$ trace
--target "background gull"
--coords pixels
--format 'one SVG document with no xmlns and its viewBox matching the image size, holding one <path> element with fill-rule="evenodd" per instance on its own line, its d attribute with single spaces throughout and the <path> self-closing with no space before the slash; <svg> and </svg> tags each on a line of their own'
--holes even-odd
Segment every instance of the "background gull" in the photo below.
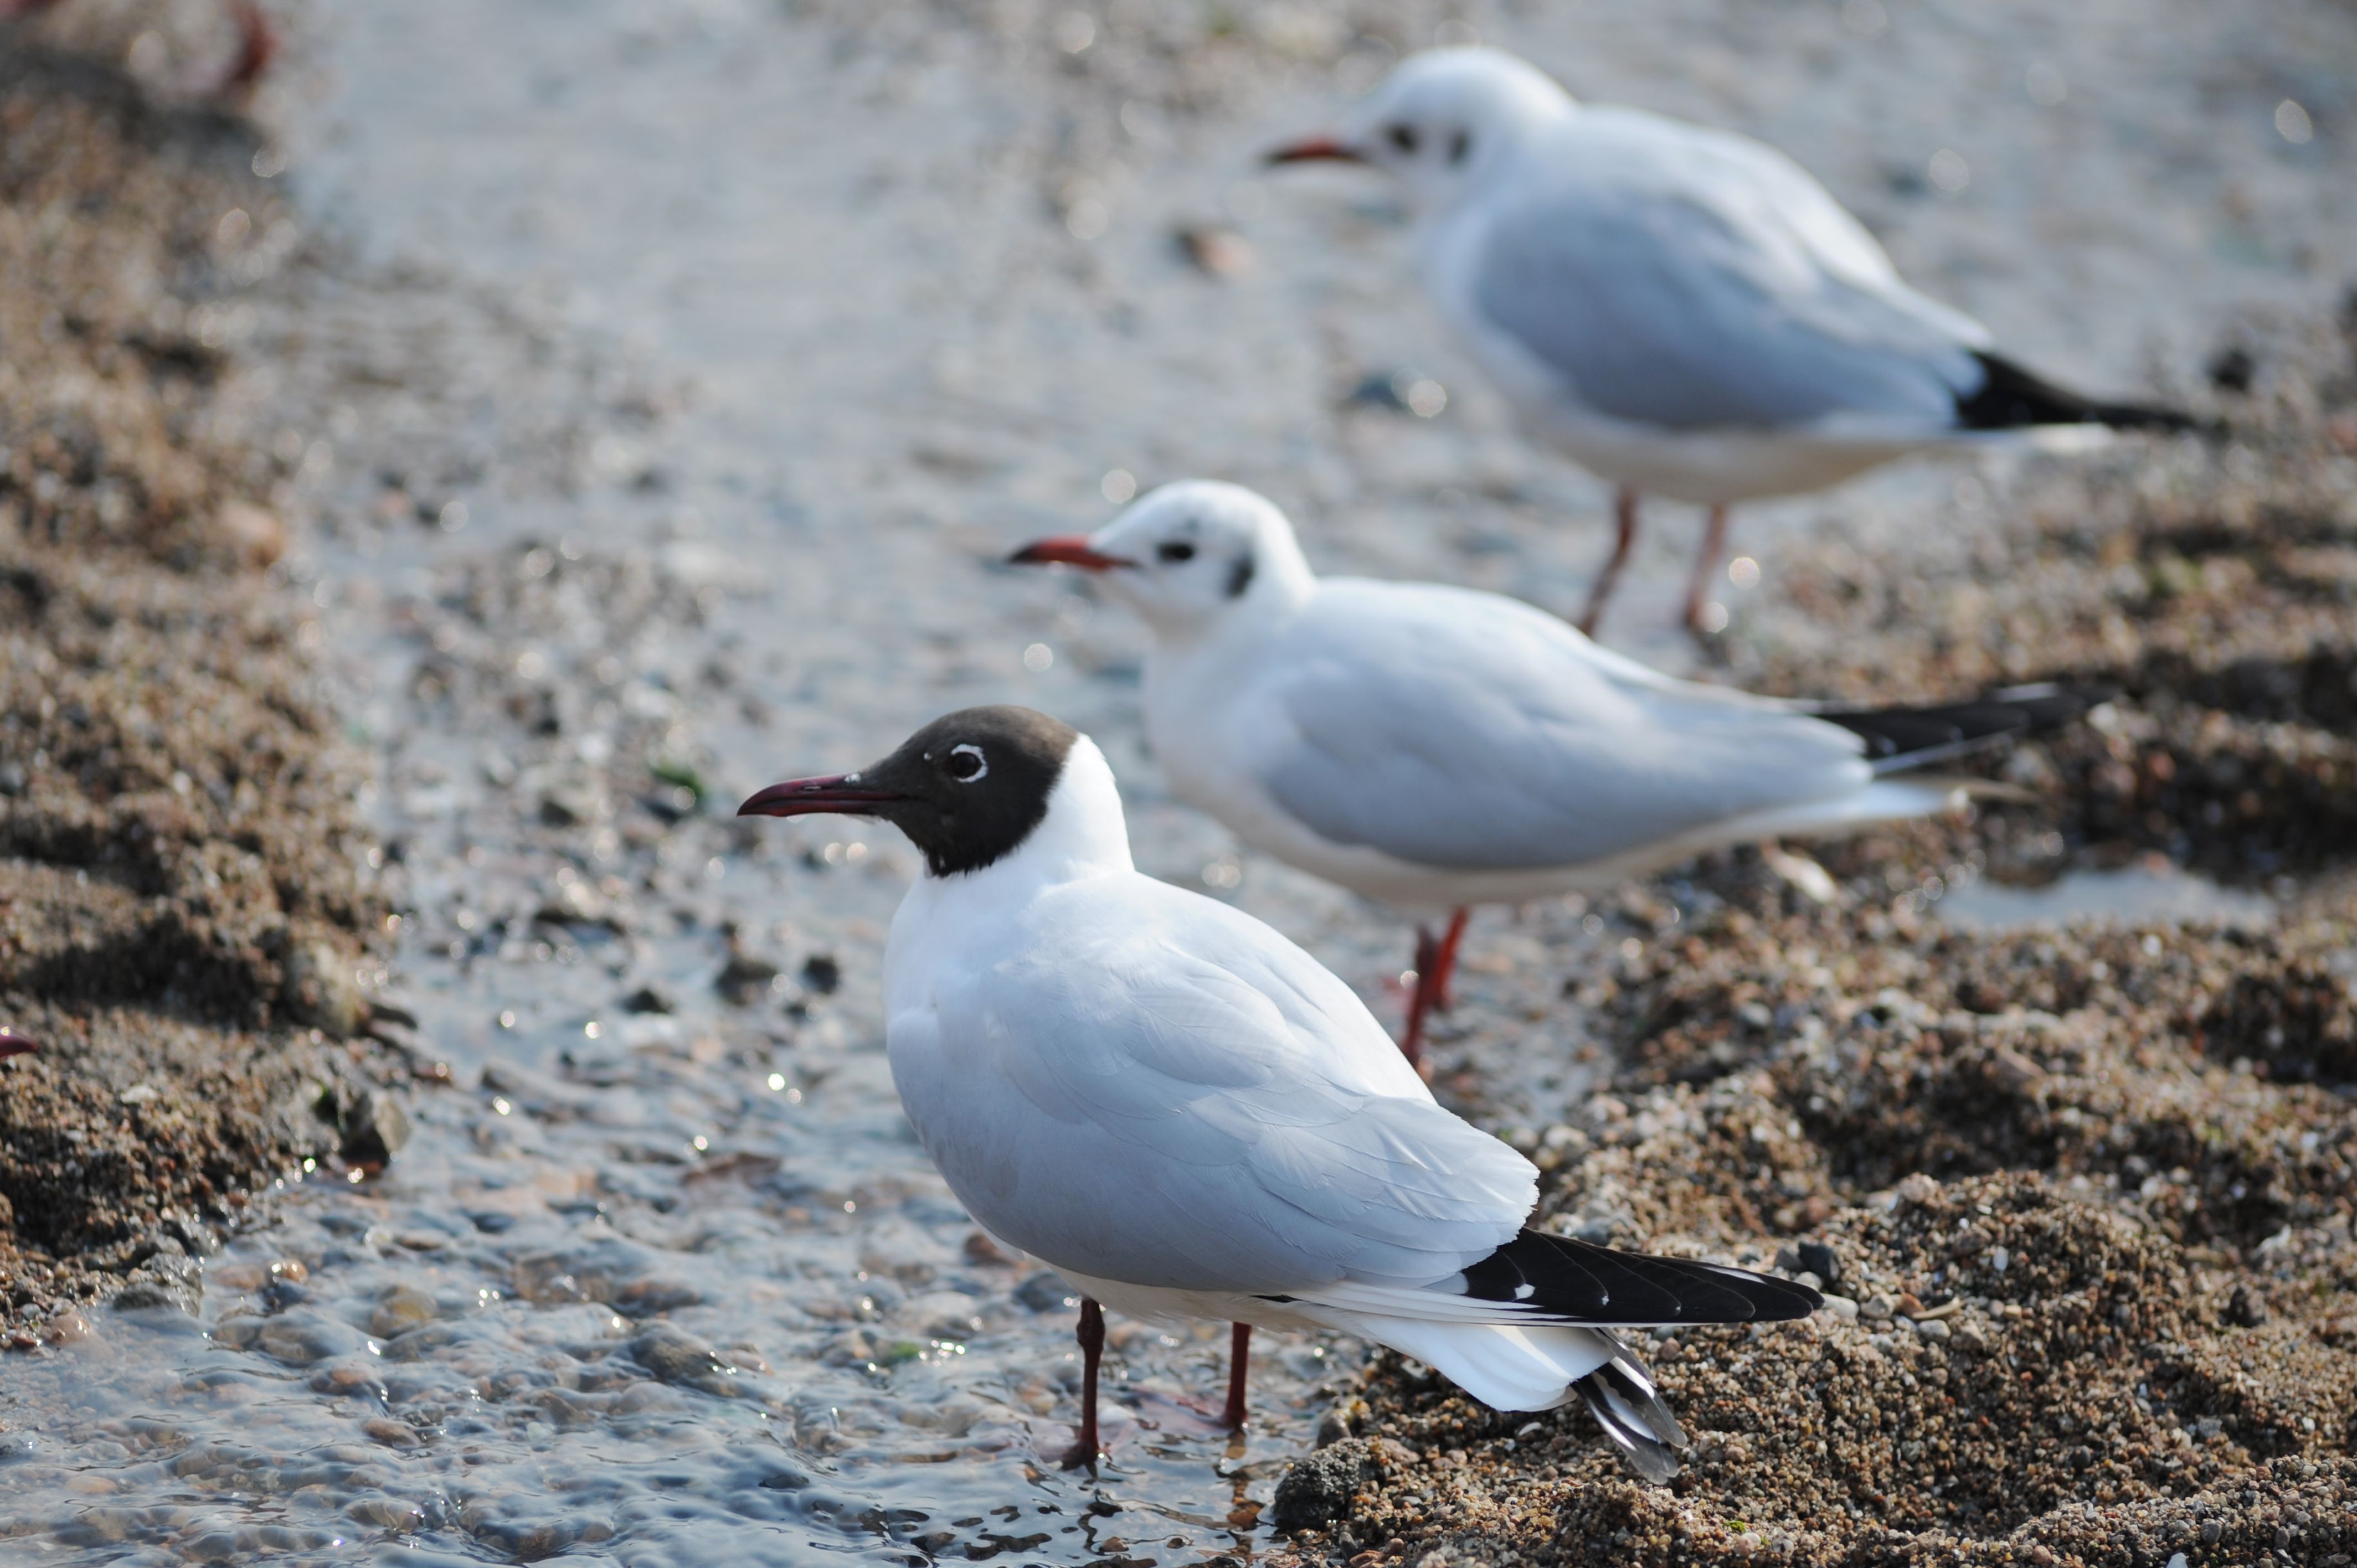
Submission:
<svg viewBox="0 0 2357 1568">
<path fill-rule="evenodd" d="M 886 760 L 856 773 L 779 783 L 746 800 L 739 814 L 880 816 L 907 832 L 927 865 L 893 920 L 885 972 L 892 1076 L 911 1124 L 960 1200 L 991 1234 L 1049 1262 L 1082 1293 L 1082 1422 L 1072 1462 L 1093 1463 L 1100 1450 L 1095 1403 L 1104 1305 L 1148 1318 L 1198 1317 L 1354 1333 L 1430 1364 L 1481 1402 L 1506 1411 L 1554 1409 L 1577 1393 L 1641 1476 L 1666 1480 L 1685 1438 L 1617 1328 L 1800 1318 L 1822 1304 L 1805 1286 L 1720 1265 L 1627 1253 L 1523 1229 L 1536 1201 L 1536 1171 L 1520 1154 L 1440 1108 L 1350 989 L 1298 948 L 1251 916 L 1135 871 L 1114 776 L 1092 741 L 1028 708 L 964 709 L 927 725 Z"/>
<path fill-rule="evenodd" d="M 1422 928 L 1403 1050 L 1417 1060 L 1427 1011 L 1442 1005 L 1469 906 L 1612 886 L 1715 847 L 1791 834 L 1836 833 L 1948 809 L 1978 783 L 1899 774 L 2078 711 L 2083 702 L 2064 693 L 2018 693 L 1958 705 L 1813 712 L 1794 703 L 1674 679 L 1602 648 L 1556 618 L 1502 596 L 1438 585 L 1314 576 L 1283 513 L 1259 494 L 1224 482 L 1189 481 L 1157 489 L 1092 537 L 1042 540 L 1017 553 L 1015 561 L 1088 568 L 1145 618 L 1155 638 L 1143 684 L 1147 735 L 1177 792 L 1254 847 L 1376 901 L 1423 916 L 1449 915 L 1445 935 Z"/>
<path fill-rule="evenodd" d="M 1816 490 L 1910 451 L 1984 444 L 2027 429 L 2052 445 L 2074 445 L 2098 427 L 2183 429 L 2190 421 L 2169 411 L 2095 400 L 2054 385 L 1998 353 L 1985 326 L 1909 288 L 1875 239 L 1799 164 L 1753 139 L 1631 109 L 1581 106 L 1535 67 L 1499 50 L 1469 48 L 1431 51 L 1403 63 L 1351 116 L 1342 131 L 1280 148 L 1273 162 L 1333 159 L 1368 163 L 1399 176 L 1416 215 L 1418 258 L 1429 295 L 1534 430 L 1619 489 L 1615 550 L 1593 585 L 1580 628 L 1593 633 L 1634 542 L 1639 496 L 1650 491 L 1708 508 L 1708 525 L 1688 584 L 1685 624 L 1704 631 L 1706 595 L 1733 502 Z"/>
</svg>

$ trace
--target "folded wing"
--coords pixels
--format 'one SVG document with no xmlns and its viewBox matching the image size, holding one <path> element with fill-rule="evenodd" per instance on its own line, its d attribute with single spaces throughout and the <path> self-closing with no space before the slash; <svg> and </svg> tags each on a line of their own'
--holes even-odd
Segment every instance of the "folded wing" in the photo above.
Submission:
<svg viewBox="0 0 2357 1568">
<path fill-rule="evenodd" d="M 1571 124 L 1571 143 L 1491 221 L 1471 277 L 1473 308 L 1556 374 L 1579 403 L 1622 419 L 1679 431 L 1796 428 L 1838 415 L 1943 430 L 1955 424 L 1956 399 L 1986 378 L 1972 351 L 1988 341 L 1980 325 L 1908 289 L 1870 237 L 1812 177 L 1781 155 L 1755 142 L 1626 111 L 1589 110 Z"/>
<path fill-rule="evenodd" d="M 1448 1276 L 1513 1237 L 1535 1199 L 1535 1172 L 1516 1153 L 1439 1108 L 1362 1004 L 1340 982 L 1269 929 L 1223 906 L 1136 876 L 1075 883 L 1040 899 L 1030 918 L 1051 928 L 1028 931 L 1006 961 L 942 987 L 929 1019 L 893 1019 L 895 1072 L 913 1120 L 960 1198 L 992 1230 L 1059 1267 L 1137 1284 L 1200 1291 L 1282 1292 L 1358 1279 L 1409 1287 Z"/>
<path fill-rule="evenodd" d="M 1491 869 L 1580 865 L 1795 803 L 1834 799 L 1862 789 L 1872 778 L 1859 736 L 1781 704 L 1667 679 L 1607 654 L 1543 611 L 1499 596 L 1421 585 L 1328 581 L 1315 606 L 1265 665 L 1259 706 L 1265 740 L 1252 765 L 1280 806 L 1332 843 L 1370 847 L 1410 863 L 1449 868 Z"/>
</svg>

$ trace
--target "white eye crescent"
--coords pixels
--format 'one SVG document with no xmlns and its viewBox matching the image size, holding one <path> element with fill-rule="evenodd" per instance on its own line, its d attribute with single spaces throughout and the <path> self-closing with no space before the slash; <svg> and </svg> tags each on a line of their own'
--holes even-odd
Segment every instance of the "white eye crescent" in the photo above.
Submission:
<svg viewBox="0 0 2357 1568">
<path fill-rule="evenodd" d="M 981 746 L 969 743 L 962 743 L 952 747 L 943 766 L 952 778 L 963 783 L 977 782 L 987 776 L 988 766 Z"/>
</svg>

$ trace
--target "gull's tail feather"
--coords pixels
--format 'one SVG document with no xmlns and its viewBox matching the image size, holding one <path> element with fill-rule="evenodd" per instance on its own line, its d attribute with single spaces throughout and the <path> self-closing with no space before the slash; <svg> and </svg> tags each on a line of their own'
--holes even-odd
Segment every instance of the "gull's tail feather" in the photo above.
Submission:
<svg viewBox="0 0 2357 1568">
<path fill-rule="evenodd" d="M 1657 1483 L 1676 1473 L 1674 1452 L 1687 1441 L 1638 1357 L 1613 1328 L 1790 1320 L 1807 1316 L 1824 1304 L 1819 1293 L 1795 1283 L 1725 1265 L 1622 1251 L 1568 1238 L 1526 1230 L 1448 1283 L 1422 1289 L 1358 1284 L 1283 1299 L 1291 1312 L 1383 1344 L 1432 1367 L 1478 1401 L 1501 1412 L 1553 1410 L 1578 1395 L 1640 1477 Z"/>
<path fill-rule="evenodd" d="M 2199 428 L 2198 422 L 2182 412 L 2148 405 L 2099 401 L 2061 388 L 2002 356 L 1976 351 L 1974 356 L 1983 368 L 1985 377 L 1976 391 L 1957 399 L 1956 416 L 1959 427 L 1969 430 L 2005 430 L 2040 426 L 2094 424 L 2111 428 L 2181 432 Z"/>
<path fill-rule="evenodd" d="M 1899 772 L 1940 762 L 2020 737 L 2050 732 L 2068 724 L 2110 696 L 2110 692 L 2043 683 L 2001 690 L 1972 701 L 1946 704 L 1863 709 L 1824 708 L 1812 710 L 1814 716 L 1860 735 L 1878 775 Z"/>
<path fill-rule="evenodd" d="M 1613 1359 L 1574 1383 L 1598 1424 L 1621 1451 L 1625 1461 L 1641 1477 L 1653 1484 L 1664 1484 L 1678 1473 L 1677 1452 L 1690 1446 L 1684 1431 L 1661 1398 L 1641 1359 L 1614 1335 L 1601 1335 L 1614 1346 Z"/>
</svg>

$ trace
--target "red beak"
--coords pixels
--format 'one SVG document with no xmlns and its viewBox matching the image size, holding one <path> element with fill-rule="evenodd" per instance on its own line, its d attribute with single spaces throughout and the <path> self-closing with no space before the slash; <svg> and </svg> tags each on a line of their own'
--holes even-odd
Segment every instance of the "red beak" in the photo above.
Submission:
<svg viewBox="0 0 2357 1568">
<path fill-rule="evenodd" d="M 906 799 L 898 793 L 861 787 L 857 773 L 786 780 L 760 790 L 741 803 L 737 815 L 766 815 L 782 817 L 813 814 L 876 815 L 877 806 Z"/>
<path fill-rule="evenodd" d="M 1008 558 L 1010 564 L 1060 564 L 1092 571 L 1103 571 L 1135 565 L 1133 562 L 1103 554 L 1092 549 L 1086 536 L 1067 535 L 1046 538 L 1022 547 Z"/>
<path fill-rule="evenodd" d="M 1265 156 L 1264 162 L 1270 166 L 1306 161 L 1364 162 L 1361 155 L 1347 145 L 1330 136 L 1313 136 L 1273 150 Z"/>
<path fill-rule="evenodd" d="M 0 1026 L 0 1058 L 38 1052 L 41 1047 L 38 1042 L 17 1034 L 10 1029 Z"/>
</svg>

